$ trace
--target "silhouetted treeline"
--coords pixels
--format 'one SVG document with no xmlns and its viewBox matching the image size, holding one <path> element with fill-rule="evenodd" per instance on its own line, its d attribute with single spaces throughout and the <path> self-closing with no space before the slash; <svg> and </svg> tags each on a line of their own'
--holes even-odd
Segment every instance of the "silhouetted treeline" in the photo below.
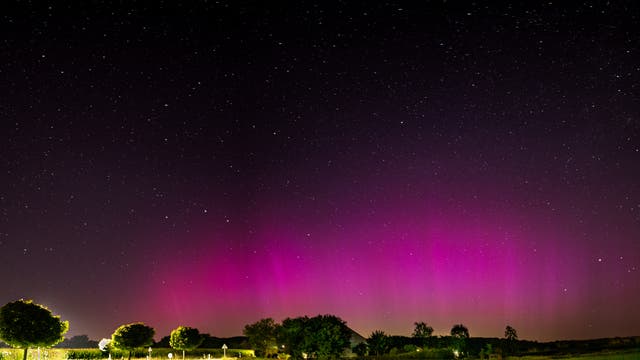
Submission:
<svg viewBox="0 0 640 360">
<path fill-rule="evenodd" d="M 66 339 L 61 342 L 53 347 L 58 348 L 76 348 L 74 349 L 83 348 L 94 348 L 98 347 L 98 341 L 92 340 L 86 335 L 77 335 Z"/>
<path fill-rule="evenodd" d="M 568 340 L 548 342 L 542 342 L 523 340 L 518 340 L 511 342 L 502 338 L 493 338 L 471 337 L 466 340 L 466 349 L 468 354 L 476 356 L 489 344 L 495 353 L 518 355 L 565 355 L 591 353 L 612 350 L 628 350 L 640 348 L 640 336 L 634 337 L 620 337 L 585 340 Z M 429 349 L 442 349 L 450 347 L 452 342 L 451 336 L 433 336 L 425 338 L 419 338 L 403 336 L 389 336 L 389 347 L 391 354 L 405 353 L 414 351 L 418 348 Z M 232 349 L 250 349 L 246 336 L 240 336 L 225 338 L 214 337 L 208 334 L 203 334 L 204 341 L 200 348 L 219 349 L 225 344 Z M 78 335 L 65 340 L 55 347 L 60 348 L 97 348 L 97 341 L 89 339 L 87 335 Z M 159 341 L 154 343 L 153 348 L 169 348 L 169 336 L 165 336 Z M 0 348 L 10 347 L 4 343 L 0 342 Z M 146 349 L 141 354 L 146 354 Z"/>
<path fill-rule="evenodd" d="M 519 353 L 535 354 L 540 355 L 567 354 L 573 354 L 597 352 L 607 350 L 613 350 L 636 349 L 640 346 L 640 336 L 634 337 L 622 337 L 582 340 L 575 340 L 557 341 L 540 343 L 532 341 L 524 341 L 526 340 L 517 341 L 517 349 Z"/>
<path fill-rule="evenodd" d="M 510 341 L 503 338 L 493 338 L 473 337 L 467 338 L 465 347 L 467 354 L 475 356 L 479 355 L 483 349 L 487 349 L 488 343 L 493 353 L 516 355 L 548 355 L 593 353 L 603 351 L 614 350 L 637 349 L 640 345 L 640 336 L 638 337 L 621 337 L 586 340 L 573 340 L 546 342 L 542 342 L 523 340 Z M 389 354 L 392 355 L 411 352 L 418 348 L 427 349 L 439 349 L 450 348 L 455 340 L 450 336 L 433 336 L 425 338 L 419 338 L 403 336 L 388 336 Z"/>
<path fill-rule="evenodd" d="M 222 338 L 214 337 L 208 334 L 202 334 L 203 338 L 204 338 L 203 342 L 198 348 L 219 349 L 224 345 L 231 349 L 249 349 L 250 347 L 246 336 L 239 336 L 226 338 Z M 160 348 L 170 348 L 169 340 L 171 336 L 165 336 L 159 341 L 154 343 L 153 347 Z"/>
</svg>

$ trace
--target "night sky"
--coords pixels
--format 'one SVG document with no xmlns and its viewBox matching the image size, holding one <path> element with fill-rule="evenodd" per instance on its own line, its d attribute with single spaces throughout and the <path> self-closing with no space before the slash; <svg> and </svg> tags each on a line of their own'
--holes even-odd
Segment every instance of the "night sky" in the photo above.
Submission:
<svg viewBox="0 0 640 360">
<path fill-rule="evenodd" d="M 108 337 L 118 325 L 141 320 L 156 329 L 157 339 L 181 324 L 217 336 L 241 335 L 244 325 L 268 316 L 278 320 L 303 315 L 336 314 L 365 337 L 377 328 L 391 334 L 410 335 L 415 321 L 425 321 L 443 336 L 458 322 L 468 326 L 471 336 L 503 337 L 505 325 L 512 325 L 523 339 L 550 340 L 640 335 L 640 30 L 640 5 L 633 1 L 588 2 L 570 7 L 552 2 L 526 7 L 436 1 L 415 3 L 365 1 L 263 4 L 239 1 L 85 3 L 71 8 L 56 2 L 3 2 L 0 18 L 0 304 L 24 297 L 46 305 L 71 323 L 69 335 L 87 334 L 94 339 Z"/>
</svg>

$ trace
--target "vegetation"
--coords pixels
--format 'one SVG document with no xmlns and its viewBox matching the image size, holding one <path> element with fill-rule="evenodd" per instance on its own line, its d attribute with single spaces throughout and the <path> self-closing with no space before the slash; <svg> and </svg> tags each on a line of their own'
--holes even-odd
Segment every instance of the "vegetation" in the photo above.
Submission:
<svg viewBox="0 0 640 360">
<path fill-rule="evenodd" d="M 367 340 L 369 350 L 369 354 L 378 356 L 386 354 L 390 351 L 389 336 L 382 331 L 376 330 L 371 334 Z"/>
<path fill-rule="evenodd" d="M 41 351 L 40 360 L 65 360 L 69 359 L 76 360 L 89 360 L 108 359 L 109 354 L 103 352 L 96 348 L 86 349 L 80 348 L 76 349 L 58 348 L 52 348 Z M 197 348 L 186 354 L 186 360 L 195 359 L 222 358 L 223 354 L 222 349 L 201 348 Z M 22 350 L 4 349 L 0 349 L 0 360 L 22 360 Z M 255 358 L 253 351 L 245 349 L 227 349 L 228 360 L 232 357 L 237 358 Z M 170 348 L 154 348 L 152 354 L 151 360 L 168 360 L 168 353 L 174 353 L 174 350 Z M 149 354 L 146 348 L 140 348 L 132 351 L 132 358 L 145 359 Z M 117 360 L 128 357 L 128 351 L 120 350 L 115 349 L 111 353 L 112 359 Z M 37 351 L 30 349 L 27 360 L 37 360 Z"/>
<path fill-rule="evenodd" d="M 128 358 L 166 359 L 173 349 L 183 351 L 183 360 L 188 350 L 192 359 L 220 358 L 223 354 L 222 344 L 226 344 L 235 349 L 229 349 L 226 354 L 232 358 L 261 356 L 272 358 L 287 359 L 311 358 L 316 359 L 335 359 L 349 354 L 345 352 L 353 344 L 352 354 L 360 358 L 373 357 L 377 359 L 450 359 L 461 357 L 486 359 L 495 354 L 505 359 L 516 358 L 534 360 L 550 359 L 613 360 L 640 359 L 640 337 L 613 338 L 576 341 L 560 341 L 541 343 L 519 339 L 516 329 L 509 325 L 505 326 L 504 338 L 470 338 L 468 329 L 462 323 L 452 326 L 449 336 L 433 336 L 433 329 L 424 322 L 416 322 L 412 336 L 390 336 L 379 330 L 372 333 L 366 341 L 348 328 L 343 320 L 333 315 L 321 315 L 311 318 L 306 316 L 286 319 L 279 325 L 270 317 L 244 327 L 244 336 L 228 338 L 218 338 L 205 334 L 200 334 L 198 329 L 180 326 L 156 343 L 153 342 L 154 329 L 141 323 L 121 325 L 110 338 L 97 342 L 84 335 L 77 335 L 61 343 L 69 322 L 62 321 L 43 306 L 22 300 L 6 304 L 0 310 L 0 338 L 16 350 L 0 349 L 0 360 L 43 360 L 124 358 L 125 353 Z M 153 345 L 153 356 L 145 347 Z M 35 350 L 29 353 L 29 348 L 38 347 L 37 357 Z M 59 349 L 47 349 L 56 344 Z M 0 341 L 0 348 L 6 345 Z M 250 347 L 256 350 L 246 350 Z"/>
<path fill-rule="evenodd" d="M 544 343 L 521 341 L 529 350 L 516 356 L 506 356 L 502 353 L 502 360 L 548 360 L 552 359 L 563 360 L 635 360 L 640 359 L 640 338 L 611 338 L 585 341 L 552 342 Z M 425 348 L 406 346 L 398 346 L 403 342 L 412 342 L 415 338 L 404 336 L 389 336 L 390 341 L 397 351 L 393 351 L 394 355 L 371 356 L 365 359 L 376 360 L 416 360 L 439 359 L 454 359 L 453 353 L 450 348 Z M 91 349 L 72 349 L 55 348 L 40 350 L 40 360 L 88 359 L 92 360 L 107 359 L 108 355 L 95 348 Z M 492 344 L 493 354 L 500 354 L 500 344 L 504 344 L 504 339 L 494 338 L 469 338 L 468 354 L 470 358 L 480 357 L 479 351 L 487 349 L 487 344 Z M 223 354 L 222 348 L 204 348 L 200 347 L 188 352 L 186 356 L 186 360 L 193 360 L 213 358 L 221 358 Z M 5 348 L 0 348 L 0 360 L 22 360 L 22 350 Z M 167 360 L 167 354 L 175 351 L 170 348 L 157 348 L 154 344 L 151 360 Z M 228 358 L 250 358 L 254 356 L 251 350 L 228 349 L 227 354 Z M 143 359 L 148 355 L 147 349 L 141 348 L 132 352 L 132 357 Z M 112 350 L 111 355 L 114 360 L 126 358 L 128 352 L 120 350 Z M 433 336 L 431 340 L 438 341 L 446 347 L 450 336 Z M 27 360 L 38 360 L 36 349 L 30 349 Z M 589 350 L 602 347 L 614 347 L 593 351 Z M 279 358 L 285 359 L 286 355 L 280 353 Z"/>
<path fill-rule="evenodd" d="M 67 359 L 89 360 L 98 359 L 102 359 L 109 356 L 104 354 L 104 352 L 97 349 L 69 349 L 66 354 Z M 125 355 L 120 351 L 115 351 L 111 354 L 117 357 L 118 354 L 122 357 Z"/>
<path fill-rule="evenodd" d="M 352 352 L 358 356 L 360 357 L 364 357 L 368 353 L 368 349 L 367 344 L 363 342 L 356 345 L 352 348 Z"/>
<path fill-rule="evenodd" d="M 432 336 L 434 329 L 430 326 L 426 326 L 428 325 L 424 322 L 415 322 L 414 324 L 415 326 L 414 331 L 412 335 L 414 338 L 427 338 L 431 336 Z"/>
<path fill-rule="evenodd" d="M 279 325 L 271 318 L 266 318 L 260 320 L 255 323 L 246 325 L 244 328 L 243 333 L 248 339 L 250 346 L 256 351 L 256 355 L 268 357 L 275 355 L 278 351 L 277 340 L 277 333 L 279 330 Z"/>
<path fill-rule="evenodd" d="M 192 350 L 200 346 L 204 339 L 201 335 L 198 330 L 194 328 L 180 326 L 171 332 L 170 339 L 170 344 L 171 348 L 182 351 L 182 356 L 183 360 L 185 359 L 185 350 Z"/>
<path fill-rule="evenodd" d="M 350 347 L 350 342 L 351 332 L 342 319 L 332 315 L 319 315 L 312 318 L 307 317 L 289 318 L 285 319 L 279 328 L 277 336 L 279 342 L 284 346 L 283 350 L 292 357 L 297 359 L 301 358 L 312 357 L 321 359 L 336 358 L 340 357 L 343 352 Z"/>
<path fill-rule="evenodd" d="M 229 348 L 238 349 L 250 349 L 251 347 L 248 342 L 246 337 L 242 336 L 238 336 L 226 338 L 221 338 L 215 337 L 205 333 L 200 333 L 203 340 L 202 344 L 196 349 L 191 351 L 197 351 L 202 348 L 209 349 L 220 349 L 223 345 L 227 345 Z M 170 335 L 162 337 L 159 341 L 153 343 L 155 344 L 151 347 L 158 348 L 171 348 L 170 341 Z"/>
<path fill-rule="evenodd" d="M 518 339 L 517 333 L 515 329 L 512 327 L 508 325 L 507 325 L 505 329 L 505 335 L 504 333 L 505 339 L 507 339 L 509 341 L 514 341 Z"/>
<path fill-rule="evenodd" d="M 466 349 L 466 341 L 469 337 L 469 332 L 467 328 L 462 324 L 457 324 L 452 327 L 450 334 L 453 340 L 452 343 L 456 356 L 464 354 Z"/>
<path fill-rule="evenodd" d="M 59 316 L 55 316 L 46 307 L 36 304 L 29 300 L 18 300 L 7 304 L 0 308 L 0 338 L 9 345 L 15 348 L 23 349 L 23 360 L 27 360 L 28 347 L 50 347 L 64 340 L 64 334 L 68 331 L 69 325 L 67 321 L 62 321 Z"/>
<path fill-rule="evenodd" d="M 153 337 L 155 333 L 154 329 L 141 323 L 133 323 L 120 326 L 112 335 L 111 341 L 110 345 L 117 349 L 128 351 L 128 359 L 130 360 L 132 352 L 137 349 L 153 344 Z"/>
<path fill-rule="evenodd" d="M 507 342 L 505 350 L 505 354 L 511 354 L 515 353 L 516 349 L 516 343 L 518 339 L 518 337 L 517 333 L 515 329 L 509 325 L 508 324 L 505 328 L 505 330 L 504 337 Z"/>
<path fill-rule="evenodd" d="M 88 335 L 77 335 L 69 338 L 65 338 L 62 342 L 56 345 L 56 347 L 61 348 L 68 348 L 72 349 L 83 348 L 92 348 L 98 346 L 98 342 L 94 340 L 89 339 Z"/>
<path fill-rule="evenodd" d="M 463 339 L 469 338 L 469 332 L 467 328 L 462 324 L 457 324 L 452 327 L 451 331 L 451 335 L 452 337 L 461 338 L 465 338 Z"/>
</svg>

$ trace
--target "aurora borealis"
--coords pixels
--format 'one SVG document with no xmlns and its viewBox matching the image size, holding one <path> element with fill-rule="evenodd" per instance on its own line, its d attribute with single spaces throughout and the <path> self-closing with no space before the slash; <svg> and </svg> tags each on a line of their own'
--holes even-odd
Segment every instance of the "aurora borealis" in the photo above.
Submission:
<svg viewBox="0 0 640 360">
<path fill-rule="evenodd" d="M 335 314 L 364 337 L 377 330 L 409 336 L 415 321 L 426 321 L 441 336 L 458 323 L 466 324 L 472 336 L 502 337 L 505 325 L 513 325 L 522 339 L 551 340 L 640 335 L 640 240 L 640 117 L 638 5 L 624 2 L 616 5 L 463 6 L 446 2 L 366 4 L 297 2 L 290 6 L 204 2 L 114 5 L 100 2 L 71 7 L 51 3 L 6 5 L 0 19 L 3 34 L 0 46 L 0 260 L 3 284 L 0 303 L 30 297 L 70 321 L 70 333 L 105 338 L 120 324 L 144 320 L 160 337 L 182 324 L 216 336 L 240 335 L 244 325 L 265 317 Z"/>
</svg>

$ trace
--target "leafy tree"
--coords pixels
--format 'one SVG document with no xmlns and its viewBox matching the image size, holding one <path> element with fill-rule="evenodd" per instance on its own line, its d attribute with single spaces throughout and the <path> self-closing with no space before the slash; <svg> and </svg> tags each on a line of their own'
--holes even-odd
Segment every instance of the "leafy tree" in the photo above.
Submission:
<svg viewBox="0 0 640 360">
<path fill-rule="evenodd" d="M 425 322 L 415 322 L 414 324 L 415 326 L 414 331 L 412 335 L 414 338 L 422 340 L 420 342 L 423 347 L 425 344 L 425 340 L 433 335 L 433 329 L 430 325 L 429 327 Z"/>
<path fill-rule="evenodd" d="M 510 341 L 514 341 L 518 339 L 518 336 L 516 330 L 512 327 L 508 325 L 507 325 L 505 329 L 505 334 L 504 332 L 505 339 L 509 340 Z"/>
<path fill-rule="evenodd" d="M 432 336 L 434 329 L 430 326 L 426 326 L 428 325 L 424 322 L 418 322 L 414 323 L 415 326 L 414 331 L 412 335 L 415 338 L 426 338 Z"/>
<path fill-rule="evenodd" d="M 405 344 L 402 348 L 403 353 L 407 353 L 414 352 L 418 351 L 419 347 L 417 345 L 413 344 Z"/>
<path fill-rule="evenodd" d="M 462 324 L 457 324 L 452 327 L 451 332 L 453 343 L 452 345 L 462 354 L 464 352 L 466 341 L 469 337 L 469 332 L 467 328 Z"/>
<path fill-rule="evenodd" d="M 514 353 L 518 336 L 516 330 L 512 327 L 508 325 L 507 325 L 505 329 L 505 335 L 504 333 L 505 338 L 507 341 L 507 349 L 510 354 Z"/>
<path fill-rule="evenodd" d="M 462 324 L 457 324 L 452 327 L 451 332 L 451 336 L 457 338 L 465 338 L 463 339 L 469 338 L 469 332 L 467 328 Z"/>
<path fill-rule="evenodd" d="M 185 356 L 185 351 L 194 349 L 201 345 L 204 339 L 196 328 L 186 327 L 180 326 L 171 332 L 170 337 L 169 343 L 171 348 L 182 351 L 182 356 L 184 360 Z"/>
<path fill-rule="evenodd" d="M 84 348 L 92 348 L 97 346 L 98 342 L 94 340 L 89 339 L 88 335 L 77 335 L 69 338 L 65 338 L 62 342 L 56 345 L 57 348 L 69 348 L 73 349 Z"/>
<path fill-rule="evenodd" d="M 277 332 L 278 341 L 283 344 L 286 351 L 294 358 L 302 358 L 304 353 L 308 356 L 320 358 L 337 358 L 349 347 L 350 343 L 351 332 L 342 319 L 332 315 L 320 315 L 313 318 L 303 317 L 285 319 Z"/>
<path fill-rule="evenodd" d="M 154 341 L 154 343 L 152 347 L 159 348 L 170 348 L 170 335 L 166 335 L 168 336 L 164 336 L 158 341 Z M 206 335 L 202 333 L 203 338 L 205 338 L 202 345 L 200 346 L 206 347 L 208 346 L 204 346 L 206 341 Z"/>
<path fill-rule="evenodd" d="M 489 357 L 493 354 L 493 350 L 492 345 L 493 344 L 487 343 L 485 344 L 485 348 L 482 348 L 479 353 L 480 360 L 485 358 L 485 356 L 491 358 Z"/>
<path fill-rule="evenodd" d="M 132 323 L 130 324 L 123 325 L 116 329 L 111 338 L 111 345 L 115 348 L 127 351 L 129 352 L 128 357 L 129 360 L 131 359 L 131 355 L 133 350 L 151 345 L 153 342 L 153 337 L 155 333 L 154 329 L 141 323 Z"/>
<path fill-rule="evenodd" d="M 4 305 L 0 310 L 0 339 L 12 347 L 24 349 L 23 356 L 23 360 L 26 360 L 29 347 L 50 347 L 64 340 L 64 335 L 68 330 L 69 326 L 68 321 L 62 321 L 59 316 L 55 316 L 46 307 L 34 303 L 30 300 L 18 300 Z"/>
<path fill-rule="evenodd" d="M 382 331 L 376 330 L 371 334 L 367 340 L 368 345 L 370 354 L 379 356 L 386 354 L 389 350 L 390 345 L 389 342 L 389 336 Z"/>
<path fill-rule="evenodd" d="M 243 333 L 248 339 L 250 346 L 256 351 L 256 355 L 260 357 L 265 356 L 272 355 L 273 353 L 277 353 L 277 337 L 278 326 L 272 318 L 266 318 L 260 320 L 255 323 L 246 325 L 244 328 Z"/>
<path fill-rule="evenodd" d="M 310 336 L 311 343 L 315 344 L 310 353 L 315 353 L 318 358 L 339 358 L 344 351 L 349 348 L 350 344 L 351 332 L 344 321 L 338 317 L 333 315 L 320 315 L 310 319 L 309 323 L 310 327 L 307 332 Z"/>
<path fill-rule="evenodd" d="M 291 318 L 286 318 L 278 329 L 277 334 L 278 343 L 283 345 L 286 352 L 294 358 L 302 358 L 302 353 L 305 352 L 305 344 L 306 336 L 305 332 L 309 318 L 306 316 L 303 317 Z"/>
<path fill-rule="evenodd" d="M 362 357 L 366 356 L 368 351 L 368 347 L 366 343 L 364 342 L 363 342 L 356 345 L 352 348 L 353 353 L 354 353 L 360 357 Z"/>
</svg>

